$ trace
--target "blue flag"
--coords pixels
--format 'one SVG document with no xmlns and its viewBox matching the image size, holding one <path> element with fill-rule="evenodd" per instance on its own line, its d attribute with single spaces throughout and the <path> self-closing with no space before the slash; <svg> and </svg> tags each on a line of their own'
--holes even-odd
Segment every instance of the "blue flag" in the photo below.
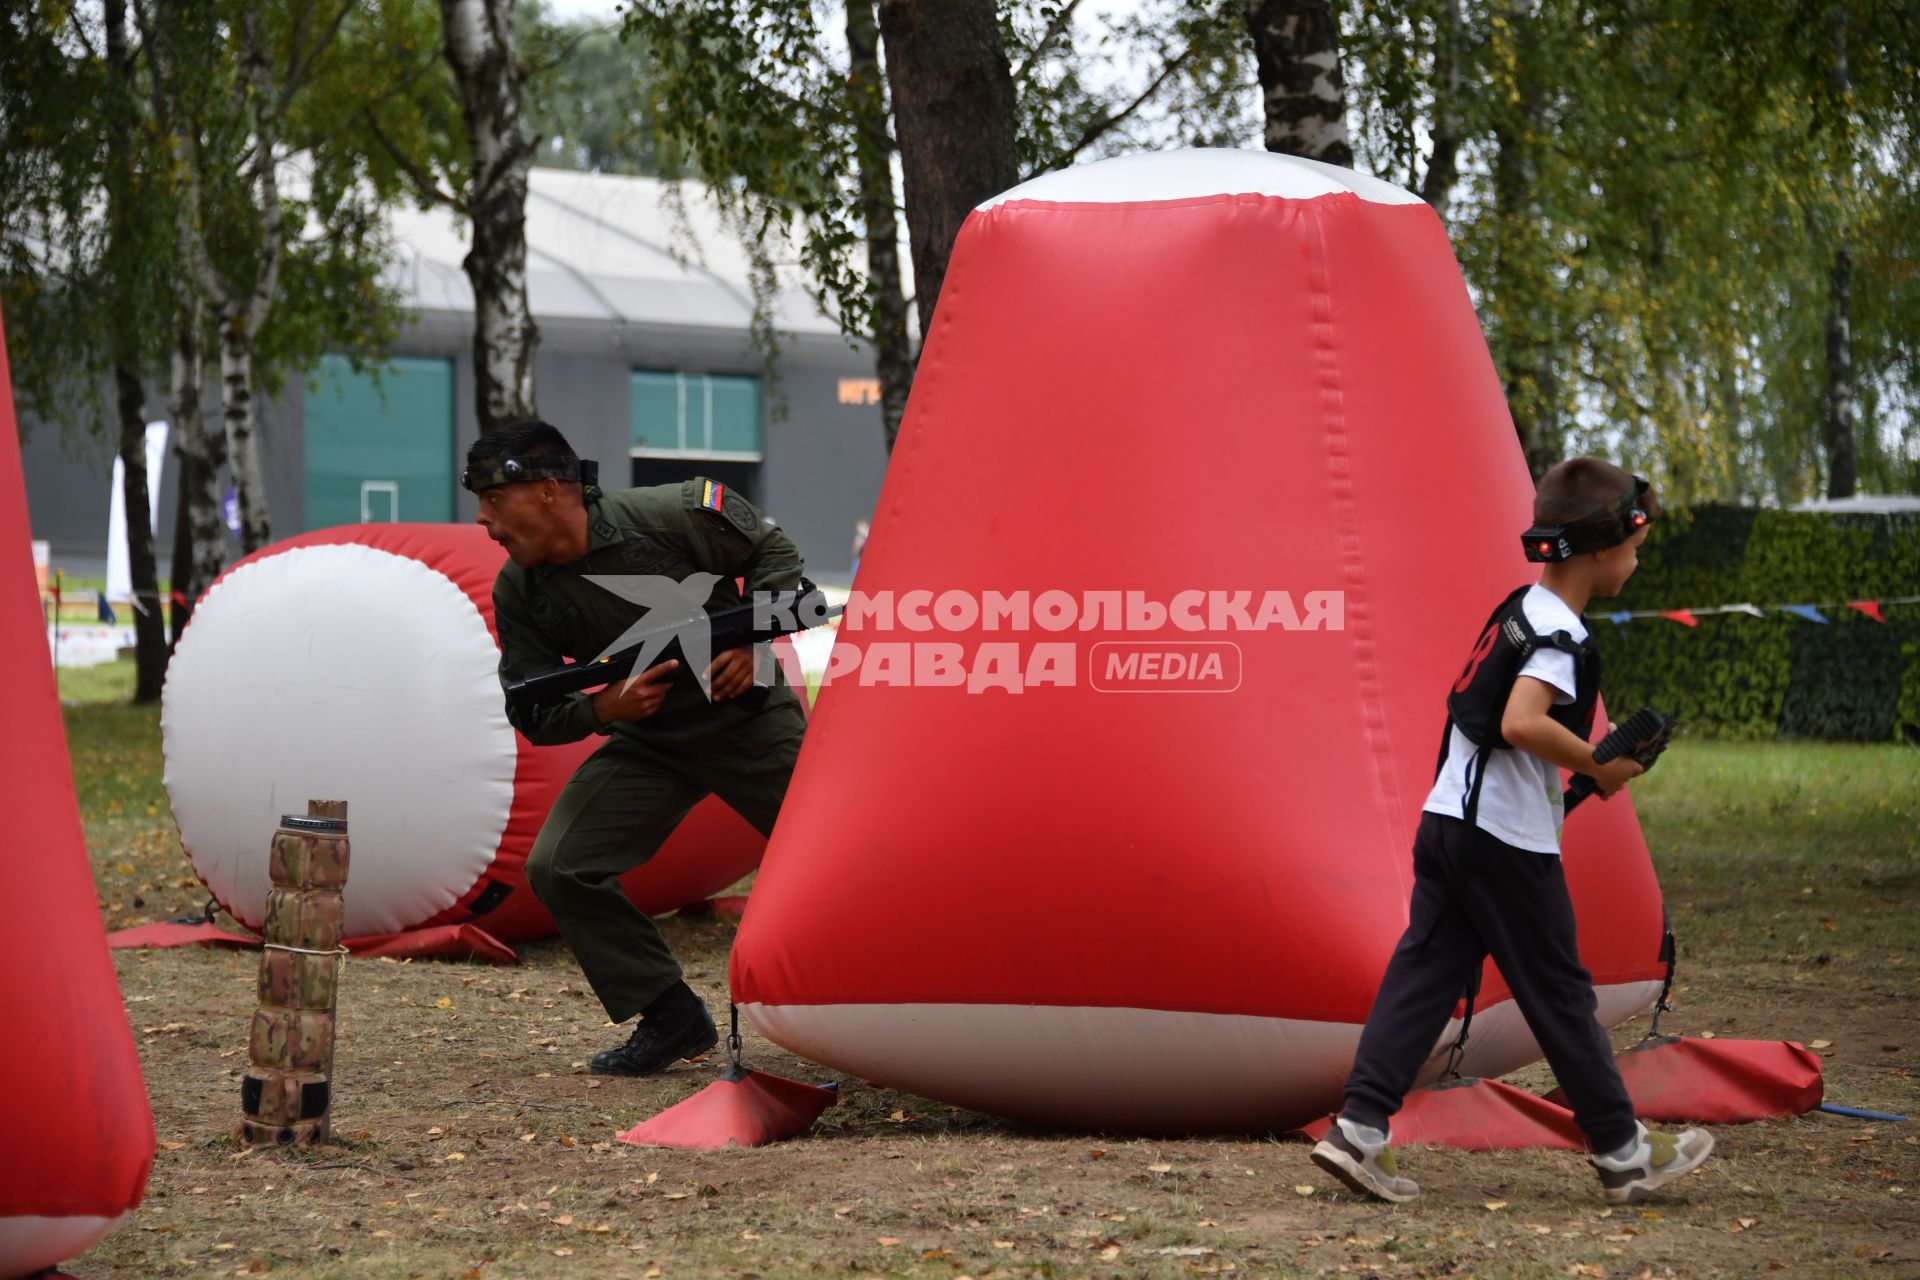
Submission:
<svg viewBox="0 0 1920 1280">
<path fill-rule="evenodd" d="M 1817 623 L 1827 623 L 1828 621 L 1814 605 L 1790 604 L 1778 606 L 1782 611 L 1791 613 L 1806 620 Z"/>
<path fill-rule="evenodd" d="M 97 612 L 99 621 L 106 624 L 113 625 L 117 624 L 117 616 L 103 591 L 97 594 Z"/>
</svg>

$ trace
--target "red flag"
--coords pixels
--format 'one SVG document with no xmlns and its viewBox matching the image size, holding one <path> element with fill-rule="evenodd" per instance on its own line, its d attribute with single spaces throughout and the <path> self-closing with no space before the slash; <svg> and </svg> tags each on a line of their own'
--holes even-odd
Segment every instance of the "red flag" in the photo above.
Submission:
<svg viewBox="0 0 1920 1280">
<path fill-rule="evenodd" d="M 1698 627 L 1698 621 L 1690 609 L 1681 609 L 1662 611 L 1661 616 L 1682 624 L 1688 627 Z"/>
<path fill-rule="evenodd" d="M 1885 620 L 1880 611 L 1880 602 L 1876 600 L 1853 600 L 1848 602 L 1849 606 L 1877 622 L 1884 624 Z"/>
</svg>

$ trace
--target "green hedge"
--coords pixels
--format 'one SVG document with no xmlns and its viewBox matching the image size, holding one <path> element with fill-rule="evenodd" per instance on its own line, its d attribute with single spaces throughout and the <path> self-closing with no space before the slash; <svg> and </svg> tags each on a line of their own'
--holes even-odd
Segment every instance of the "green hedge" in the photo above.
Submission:
<svg viewBox="0 0 1920 1280">
<path fill-rule="evenodd" d="M 1920 595 L 1920 515 L 1836 515 L 1704 506 L 1657 520 L 1640 557 L 1640 569 L 1618 598 L 1594 601 L 1586 611 L 1604 661 L 1603 687 L 1616 718 L 1647 704 L 1677 715 L 1691 731 L 1741 738 L 1799 737 L 1920 743 L 1920 605 L 1889 607 L 1884 625 L 1844 606 L 1825 610 L 1827 625 L 1770 610 L 1762 619 L 1739 613 L 1702 615 L 1695 629 L 1663 618 L 1637 618 L 1617 626 L 1605 620 L 1608 612 L 1746 603 L 1762 606 Z"/>
</svg>

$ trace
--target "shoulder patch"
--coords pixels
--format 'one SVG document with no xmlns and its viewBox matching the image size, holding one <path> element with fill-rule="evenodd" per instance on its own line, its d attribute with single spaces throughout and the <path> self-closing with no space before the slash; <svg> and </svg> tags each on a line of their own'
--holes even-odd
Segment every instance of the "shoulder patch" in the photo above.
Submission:
<svg viewBox="0 0 1920 1280">
<path fill-rule="evenodd" d="M 713 512 L 724 517 L 744 533 L 753 534 L 760 526 L 760 515 L 751 503 L 736 491 L 721 483 L 709 479 L 697 478 L 688 482 L 683 491 L 688 504 L 694 508 Z"/>
</svg>

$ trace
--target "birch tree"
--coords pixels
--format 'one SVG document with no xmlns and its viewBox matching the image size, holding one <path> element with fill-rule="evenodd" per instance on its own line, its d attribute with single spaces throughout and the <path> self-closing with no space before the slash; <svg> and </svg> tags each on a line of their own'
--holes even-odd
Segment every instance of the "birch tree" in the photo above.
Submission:
<svg viewBox="0 0 1920 1280">
<path fill-rule="evenodd" d="M 1345 83 L 1340 60 L 1339 33 L 1329 0 L 1246 0 L 1246 24 L 1253 44 L 1265 115 L 1264 144 L 1268 150 L 1351 168 L 1354 159 L 1348 131 Z"/>
<path fill-rule="evenodd" d="M 476 381 L 476 407 L 482 434 L 514 420 L 537 416 L 533 363 L 540 336 L 528 302 L 525 215 L 528 175 L 536 151 L 521 126 L 521 95 L 525 74 L 515 51 L 515 0 L 441 0 L 445 56 L 456 86 L 469 154 L 468 182 L 461 204 L 471 223 L 471 247 L 463 263 L 473 291 L 475 315 L 473 351 Z"/>
</svg>

